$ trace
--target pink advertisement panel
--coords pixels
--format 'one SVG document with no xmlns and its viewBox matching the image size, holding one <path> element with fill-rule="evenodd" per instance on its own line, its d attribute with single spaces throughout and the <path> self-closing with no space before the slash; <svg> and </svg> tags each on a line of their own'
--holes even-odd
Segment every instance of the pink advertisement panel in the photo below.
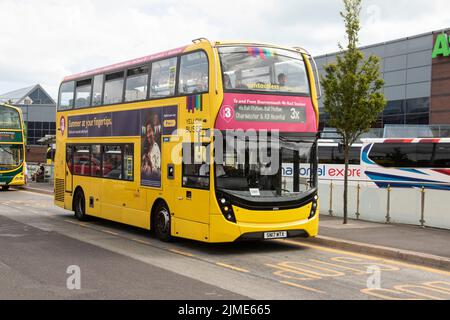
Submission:
<svg viewBox="0 0 450 320">
<path fill-rule="evenodd" d="M 317 126 L 316 117 L 310 97 L 277 96 L 273 95 L 241 94 L 233 93 L 225 93 L 223 102 L 215 123 L 215 128 L 220 130 L 235 129 L 241 129 L 246 130 L 250 129 L 261 130 L 279 130 L 282 132 L 317 132 Z"/>
</svg>

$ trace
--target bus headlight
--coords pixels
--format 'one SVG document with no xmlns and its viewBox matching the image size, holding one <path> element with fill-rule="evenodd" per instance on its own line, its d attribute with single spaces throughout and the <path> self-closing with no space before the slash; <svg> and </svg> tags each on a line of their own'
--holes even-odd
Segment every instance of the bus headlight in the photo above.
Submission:
<svg viewBox="0 0 450 320">
<path fill-rule="evenodd" d="M 313 199 L 310 212 L 309 219 L 311 219 L 316 215 L 318 203 L 318 197 L 316 194 Z"/>
<path fill-rule="evenodd" d="M 232 205 L 230 200 L 226 195 L 220 194 L 216 194 L 218 201 L 219 206 L 223 215 L 225 219 L 231 222 L 236 223 L 236 219 L 233 210 Z"/>
</svg>

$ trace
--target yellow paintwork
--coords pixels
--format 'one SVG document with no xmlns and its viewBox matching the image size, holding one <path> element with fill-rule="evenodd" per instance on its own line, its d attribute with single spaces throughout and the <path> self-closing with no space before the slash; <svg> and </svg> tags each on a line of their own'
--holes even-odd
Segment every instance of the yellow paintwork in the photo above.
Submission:
<svg viewBox="0 0 450 320">
<path fill-rule="evenodd" d="M 206 41 L 201 41 L 186 47 L 185 52 L 202 49 L 206 52 L 209 60 L 209 93 L 203 95 L 203 111 L 197 110 L 193 113 L 186 112 L 186 96 L 108 106 L 96 108 L 57 112 L 56 118 L 57 130 L 55 164 L 55 179 L 65 179 L 66 175 L 65 154 L 65 143 L 134 143 L 135 156 L 134 161 L 134 182 L 122 181 L 80 176 L 72 176 L 69 172 L 65 184 L 64 202 L 55 201 L 56 205 L 72 210 L 72 201 L 73 191 L 80 186 L 85 193 L 87 214 L 143 228 L 150 229 L 150 213 L 156 200 L 163 199 L 167 204 L 171 213 L 171 235 L 207 242 L 227 242 L 236 240 L 244 233 L 269 231 L 306 230 L 310 237 L 318 234 L 318 212 L 312 220 L 307 220 L 310 212 L 310 204 L 298 209 L 265 212 L 261 211 L 251 211 L 233 206 L 238 223 L 230 223 L 223 216 L 217 203 L 213 181 L 210 182 L 210 190 L 201 190 L 181 187 L 181 163 L 172 157 L 180 154 L 179 137 L 171 136 L 169 142 L 162 142 L 161 188 L 140 187 L 140 165 L 141 143 L 140 137 L 122 138 L 118 137 L 96 138 L 67 138 L 68 116 L 79 115 L 89 112 L 94 113 L 140 109 L 145 108 L 178 105 L 178 128 L 201 126 L 203 130 L 213 127 L 223 99 L 223 91 L 218 52 L 213 46 L 219 44 Z M 315 93 L 315 84 L 312 80 L 310 84 L 314 109 L 318 115 L 318 106 Z M 170 162 L 175 164 L 175 178 L 171 180 L 167 178 L 167 166 Z M 305 58 L 310 79 L 314 79 L 312 71 L 304 52 L 299 50 Z M 65 117 L 66 130 L 61 136 L 60 117 Z M 94 198 L 94 208 L 89 207 L 89 197 Z M 187 199 L 186 190 L 192 191 L 192 199 Z M 73 185 L 70 189 L 70 182 L 73 178 Z M 212 164 L 209 172 L 213 172 Z"/>
<path fill-rule="evenodd" d="M 20 186 L 25 184 L 25 178 L 23 170 L 22 172 L 18 173 L 11 181 L 8 185 L 13 186 Z"/>
</svg>

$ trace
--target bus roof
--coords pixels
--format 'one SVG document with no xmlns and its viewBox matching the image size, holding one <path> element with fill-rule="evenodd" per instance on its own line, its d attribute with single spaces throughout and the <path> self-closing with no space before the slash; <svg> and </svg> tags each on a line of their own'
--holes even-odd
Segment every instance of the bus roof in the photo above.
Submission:
<svg viewBox="0 0 450 320">
<path fill-rule="evenodd" d="M 63 80 L 63 82 L 86 77 L 107 72 L 125 68 L 136 65 L 143 64 L 155 60 L 168 57 L 174 56 L 183 52 L 188 46 L 184 46 L 178 48 L 149 55 L 142 57 L 122 62 L 117 63 L 103 67 L 98 68 L 88 71 L 67 76 Z"/>
<path fill-rule="evenodd" d="M 12 105 L 5 103 L 1 103 L 0 101 L 0 106 L 11 108 L 19 112 L 20 113 L 21 113 L 21 109 Z"/>
<path fill-rule="evenodd" d="M 362 142 L 366 144 L 371 143 L 450 143 L 450 138 L 364 138 L 366 139 L 361 139 Z"/>
<path fill-rule="evenodd" d="M 143 64 L 156 60 L 172 57 L 184 52 L 190 45 L 186 45 L 181 47 L 145 56 L 138 58 L 125 61 L 102 67 L 79 73 L 67 76 L 63 80 L 62 82 L 89 77 L 95 75 L 109 72 Z M 272 44 L 264 43 L 241 42 L 233 41 L 215 41 L 213 45 L 220 46 L 242 45 L 247 46 L 264 46 L 299 52 L 303 54 L 310 55 L 307 51 L 301 48 L 290 48 Z M 195 45 L 200 42 L 207 42 L 211 44 L 213 43 L 203 37 L 192 41 Z"/>
</svg>

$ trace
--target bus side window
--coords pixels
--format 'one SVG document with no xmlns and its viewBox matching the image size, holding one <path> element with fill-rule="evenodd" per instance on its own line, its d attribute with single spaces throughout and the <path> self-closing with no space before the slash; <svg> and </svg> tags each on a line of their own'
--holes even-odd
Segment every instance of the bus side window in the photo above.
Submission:
<svg viewBox="0 0 450 320">
<path fill-rule="evenodd" d="M 152 63 L 151 74 L 150 94 L 150 98 L 159 98 L 171 96 L 175 95 L 175 88 L 177 61 L 177 57 L 159 61 L 157 61 Z"/>
<path fill-rule="evenodd" d="M 352 147 L 350 148 L 349 157 L 349 164 L 355 165 L 359 165 L 360 163 L 360 155 L 361 147 Z"/>
<path fill-rule="evenodd" d="M 70 173 L 73 174 L 73 146 L 71 145 L 66 145 L 66 163 Z"/>
<path fill-rule="evenodd" d="M 319 163 L 322 163 L 327 164 L 332 163 L 332 147 L 326 146 L 320 146 L 319 149 Z"/>
<path fill-rule="evenodd" d="M 91 148 L 91 176 L 96 177 L 101 177 L 102 175 L 102 162 L 101 145 L 92 145 Z"/>
<path fill-rule="evenodd" d="M 93 86 L 92 101 L 92 106 L 97 106 L 101 105 L 102 101 L 103 78 L 103 77 L 102 73 L 101 75 L 94 76 Z"/>
<path fill-rule="evenodd" d="M 441 144 L 436 144 L 436 154 L 434 160 L 434 167 L 443 168 L 449 168 L 450 166 L 450 143 L 439 143 Z"/>
<path fill-rule="evenodd" d="M 124 75 L 124 71 L 119 71 L 105 76 L 104 93 L 103 101 L 105 105 L 109 104 L 113 104 L 122 102 L 123 93 Z"/>
<path fill-rule="evenodd" d="M 112 179 L 116 179 L 118 180 L 122 179 L 122 167 L 123 159 L 122 146 L 118 145 L 103 145 L 103 156 L 102 165 L 103 177 Z"/>
<path fill-rule="evenodd" d="M 148 74 L 149 70 L 148 66 L 144 66 L 131 69 L 127 70 L 126 86 L 125 91 L 125 102 L 133 101 L 137 101 L 146 99 L 147 95 L 147 90 Z"/>
<path fill-rule="evenodd" d="M 186 94 L 206 92 L 208 91 L 208 60 L 205 53 L 203 51 L 199 51 L 181 56 L 180 69 L 180 74 L 179 78 L 178 89 L 179 94 Z"/>
<path fill-rule="evenodd" d="M 63 83 L 60 88 L 60 90 L 58 100 L 58 111 L 61 111 L 70 109 L 73 107 L 74 101 L 75 82 L 74 81 L 70 81 L 70 82 Z"/>
<path fill-rule="evenodd" d="M 77 108 L 81 108 L 86 107 L 91 105 L 91 90 L 92 86 L 91 83 L 91 79 L 85 79 L 87 80 L 78 81 L 76 82 L 75 97 L 75 109 Z"/>
<path fill-rule="evenodd" d="M 182 181 L 182 187 L 201 189 L 209 189 L 210 169 L 209 154 L 210 146 L 202 144 L 194 143 L 183 143 L 183 148 Z"/>
<path fill-rule="evenodd" d="M 134 161 L 134 145 L 132 144 L 128 144 L 124 146 L 124 180 L 133 181 L 134 179 L 134 171 L 133 167 Z"/>
<path fill-rule="evenodd" d="M 91 161 L 90 160 L 90 146 L 84 145 L 75 145 L 74 148 L 73 166 L 74 168 L 73 173 L 76 175 L 83 175 L 90 176 L 91 169 L 90 168 Z"/>
</svg>

